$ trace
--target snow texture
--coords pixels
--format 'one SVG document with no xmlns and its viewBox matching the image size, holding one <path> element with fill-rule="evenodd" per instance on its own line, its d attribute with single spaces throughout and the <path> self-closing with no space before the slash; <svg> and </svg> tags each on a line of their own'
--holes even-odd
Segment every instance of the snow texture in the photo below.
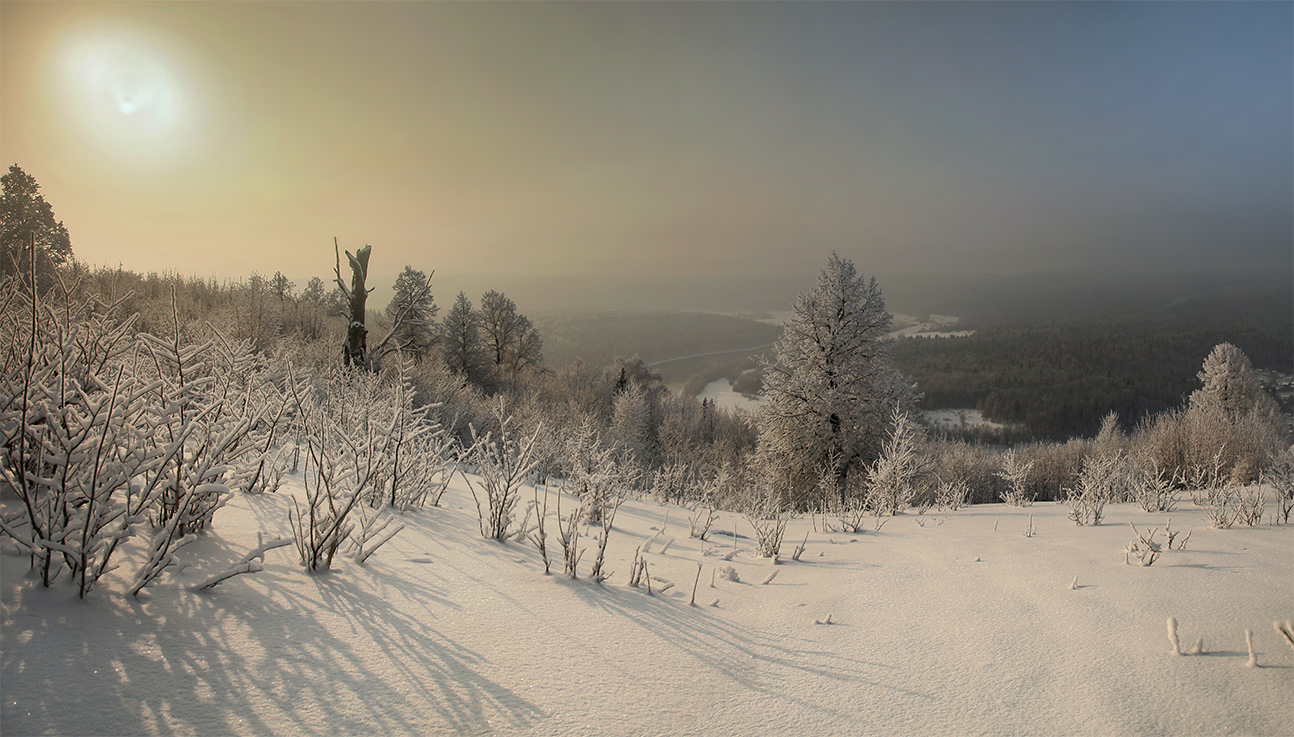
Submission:
<svg viewBox="0 0 1294 737">
<path fill-rule="evenodd" d="M 703 555 L 704 540 L 680 536 L 667 552 L 645 553 L 652 588 L 626 586 L 632 560 L 665 512 L 682 520 L 687 510 L 630 499 L 619 508 L 605 566 L 617 573 L 602 584 L 544 574 L 538 551 L 529 544 L 481 538 L 475 505 L 460 477 L 448 488 L 442 506 L 400 513 L 405 529 L 361 565 L 341 557 L 330 572 L 306 574 L 293 548 L 261 543 L 289 537 L 288 511 L 302 491 L 300 475 L 287 475 L 279 494 L 235 494 L 196 541 L 175 552 L 178 562 L 137 599 L 127 594 L 131 571 L 111 571 L 87 600 L 65 579 L 46 590 L 11 543 L 0 553 L 0 683 L 4 734 L 460 734 L 625 735 L 1032 734 L 1288 734 L 1294 721 L 1294 652 L 1271 622 L 1286 622 L 1294 608 L 1290 574 L 1294 526 L 1210 529 L 1200 509 L 1178 507 L 1173 521 L 1195 533 L 1189 550 L 1166 550 L 1155 567 L 1122 565 L 1129 523 L 1162 527 L 1165 515 L 1147 514 L 1132 503 L 1110 505 L 1103 525 L 1076 527 L 1062 505 L 964 507 L 940 525 L 895 524 L 856 536 L 814 531 L 810 519 L 792 519 L 786 533 L 825 554 L 779 565 L 776 585 L 759 586 L 770 565 L 745 548 L 727 563 Z M 1164 626 L 1171 615 L 1190 639 L 1205 637 L 1213 644 L 1205 655 L 1176 657 L 1164 643 Z M 686 584 L 663 591 L 655 582 L 698 580 L 698 563 L 716 606 L 689 606 L 693 591 Z M 222 573 L 263 557 L 263 571 L 230 577 L 209 591 L 190 590 Z M 715 528 L 752 534 L 742 517 L 722 511 Z M 138 558 L 148 541 L 136 538 L 121 557 Z M 713 575 L 717 566 L 733 566 L 739 582 Z M 1260 667 L 1248 668 L 1247 629 Z M 1037 536 L 1018 534 L 1032 513 Z M 1084 584 L 1064 587 L 1078 572 Z"/>
</svg>

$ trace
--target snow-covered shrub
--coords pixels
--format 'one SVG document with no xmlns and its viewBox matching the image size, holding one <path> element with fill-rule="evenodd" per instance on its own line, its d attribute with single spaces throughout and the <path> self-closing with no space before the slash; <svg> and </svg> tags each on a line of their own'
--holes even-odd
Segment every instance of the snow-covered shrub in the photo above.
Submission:
<svg viewBox="0 0 1294 737">
<path fill-rule="evenodd" d="M 617 498 L 603 509 L 600 521 L 600 529 L 596 536 L 597 546 L 596 555 L 589 573 L 590 577 L 599 583 L 610 577 L 611 573 L 604 571 L 605 555 L 615 516 L 621 500 Z"/>
<path fill-rule="evenodd" d="M 998 501 L 1001 482 L 997 475 L 1000 465 L 999 453 L 987 446 L 970 444 L 964 441 L 937 438 L 928 443 L 927 452 L 931 460 L 931 470 L 935 477 L 943 479 L 958 479 L 965 483 L 967 490 L 966 504 L 990 503 Z"/>
<path fill-rule="evenodd" d="M 938 479 L 934 499 L 935 506 L 942 510 L 946 509 L 954 512 L 967 503 L 969 492 L 969 486 L 963 479 L 950 480 Z"/>
<path fill-rule="evenodd" d="M 1229 484 L 1223 484 L 1203 490 L 1203 496 L 1196 499 L 1196 503 L 1203 507 L 1211 526 L 1218 529 L 1224 529 L 1229 528 L 1239 521 L 1241 511 L 1238 502 L 1238 488 Z"/>
<path fill-rule="evenodd" d="M 721 469 L 715 478 L 704 484 L 696 485 L 702 490 L 696 494 L 697 498 L 691 505 L 688 519 L 689 529 L 689 537 L 704 541 L 716 517 L 715 496 L 715 490 L 726 482 L 727 469 Z"/>
<path fill-rule="evenodd" d="M 1126 473 L 1127 467 L 1121 454 L 1117 453 L 1113 455 L 1092 455 L 1085 460 L 1076 487 L 1067 490 L 1065 502 L 1070 509 L 1068 517 L 1078 525 L 1100 525 L 1105 504 L 1113 500 L 1121 488 L 1126 488 Z"/>
<path fill-rule="evenodd" d="M 1135 526 L 1130 524 L 1136 538 L 1125 546 L 1125 564 L 1130 563 L 1130 558 L 1135 557 L 1144 566 L 1151 566 L 1161 554 L 1163 549 L 1161 545 L 1153 540 L 1158 530 L 1153 529 L 1147 534 L 1138 531 Z"/>
<path fill-rule="evenodd" d="M 692 470 L 686 462 L 675 462 L 661 466 L 652 473 L 650 486 L 652 497 L 662 503 L 681 502 L 687 499 L 690 491 L 694 485 Z"/>
<path fill-rule="evenodd" d="M 513 520 L 513 511 L 519 498 L 520 488 L 533 469 L 532 455 L 537 434 L 519 438 L 513 427 L 513 418 L 505 414 L 504 400 L 500 397 L 493 409 L 498 431 L 488 431 L 480 437 L 472 427 L 472 443 L 462 455 L 480 477 L 480 481 L 474 484 L 468 476 L 464 475 L 477 507 L 481 534 L 488 539 L 505 540 L 509 526 Z"/>
<path fill-rule="evenodd" d="M 881 455 L 867 471 L 868 494 L 871 508 L 879 513 L 894 515 L 902 511 L 911 503 L 917 490 L 917 481 L 927 471 L 928 461 L 921 451 L 921 428 L 905 413 L 896 413 L 893 419 L 891 432 L 883 445 Z"/>
<path fill-rule="evenodd" d="M 1128 479 L 1131 496 L 1144 511 L 1151 512 L 1171 511 L 1179 499 L 1175 488 L 1178 478 L 1160 469 L 1154 461 L 1133 464 Z"/>
<path fill-rule="evenodd" d="M 129 331 L 134 318 L 118 321 L 115 314 L 118 303 L 104 305 L 61 280 L 38 298 L 13 280 L 0 289 L 3 347 L 0 403 L 0 478 L 18 495 L 22 512 L 0 521 L 0 526 L 30 558 L 44 585 L 49 586 L 66 567 L 84 597 L 114 565 L 112 557 L 154 507 L 163 478 L 155 472 L 149 481 L 138 478 L 176 453 L 178 442 L 159 450 L 159 437 L 148 424 L 153 386 L 136 377 L 129 356 L 135 345 Z"/>
<path fill-rule="evenodd" d="M 559 494 L 557 507 L 558 529 L 558 537 L 562 552 L 564 573 L 571 578 L 578 578 L 578 565 L 584 551 L 579 548 L 579 526 L 582 513 L 578 506 L 567 515 L 562 515 Z"/>
<path fill-rule="evenodd" d="M 388 460 L 380 472 L 374 486 L 375 493 L 366 500 L 373 506 L 387 504 L 397 509 L 421 508 L 428 503 L 436 507 L 457 470 L 453 437 L 431 417 L 439 405 L 415 406 L 412 381 L 403 370 L 390 385 L 388 398 L 384 403 L 397 417 Z"/>
<path fill-rule="evenodd" d="M 756 551 L 759 556 L 777 559 L 785 529 L 791 515 L 773 484 L 766 482 L 759 483 L 747 508 L 744 516 L 753 529 Z"/>
<path fill-rule="evenodd" d="M 392 514 L 378 511 L 368 512 L 365 505 L 355 507 L 356 524 L 352 528 L 348 538 L 351 544 L 349 553 L 357 563 L 362 564 L 383 545 L 404 529 L 404 524 L 396 519 Z"/>
<path fill-rule="evenodd" d="M 535 527 L 527 535 L 527 539 L 531 541 L 539 552 L 544 565 L 544 575 L 550 574 L 550 563 L 547 545 L 546 523 L 549 493 L 547 483 L 544 487 L 542 505 L 539 498 L 539 486 L 534 487 L 535 498 L 532 507 L 536 510 L 537 518 Z"/>
<path fill-rule="evenodd" d="M 1287 449 L 1273 456 L 1268 467 L 1264 472 L 1262 478 L 1264 484 L 1272 489 L 1277 507 L 1277 520 L 1288 525 L 1291 512 L 1294 508 L 1294 453 Z"/>
<path fill-rule="evenodd" d="M 1028 490 L 1029 474 L 1033 465 L 1032 461 L 1026 463 L 1022 461 L 1015 449 L 1011 449 L 1004 453 L 1001 460 L 1001 468 L 997 475 L 1005 482 L 1006 487 L 1001 493 L 1001 501 L 1009 506 L 1027 506 L 1033 503 L 1034 497 Z"/>
<path fill-rule="evenodd" d="M 1262 517 L 1265 510 L 1265 494 L 1262 486 L 1248 486 L 1239 489 L 1236 496 L 1236 521 L 1246 526 L 1255 526 L 1261 523 Z"/>
<path fill-rule="evenodd" d="M 295 412 L 303 429 L 305 505 L 296 499 L 288 517 L 295 543 L 306 570 L 328 570 L 338 550 L 351 535 L 354 528 L 350 515 L 362 501 L 381 497 L 379 483 L 387 471 L 397 425 L 403 418 L 385 377 L 367 371 L 337 367 L 321 377 L 321 385 L 312 392 L 290 377 L 289 386 Z"/>
<path fill-rule="evenodd" d="M 566 466 L 567 481 L 579 500 L 584 520 L 590 524 L 601 524 L 604 512 L 617 504 L 627 488 L 633 487 L 639 477 L 638 467 L 622 454 L 618 455 L 615 448 L 603 446 L 598 431 L 586 420 L 568 439 Z"/>
</svg>

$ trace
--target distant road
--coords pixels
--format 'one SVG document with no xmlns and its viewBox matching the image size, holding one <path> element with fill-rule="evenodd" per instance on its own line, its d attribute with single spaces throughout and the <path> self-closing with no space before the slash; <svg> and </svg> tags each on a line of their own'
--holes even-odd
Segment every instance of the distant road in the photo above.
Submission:
<svg viewBox="0 0 1294 737">
<path fill-rule="evenodd" d="M 770 343 L 764 345 L 748 348 L 735 349 L 700 353 L 684 356 L 666 359 L 646 364 L 647 367 L 654 367 L 673 362 L 695 358 L 736 353 L 748 352 L 771 347 L 776 343 Z"/>
</svg>

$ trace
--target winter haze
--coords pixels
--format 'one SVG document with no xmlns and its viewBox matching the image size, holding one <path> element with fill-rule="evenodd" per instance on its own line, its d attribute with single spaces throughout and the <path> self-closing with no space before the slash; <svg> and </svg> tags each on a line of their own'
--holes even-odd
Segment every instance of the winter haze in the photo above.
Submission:
<svg viewBox="0 0 1294 737">
<path fill-rule="evenodd" d="M 59 3 L 0 1 L 0 733 L 7 735 L 517 735 L 541 737 L 719 735 L 1290 735 L 1294 714 L 1294 4 L 1287 2 L 641 2 Z"/>
<path fill-rule="evenodd" d="M 286 4 L 4 3 L 0 81 L 0 159 L 31 171 L 74 235 L 78 257 L 88 262 L 223 278 L 280 271 L 299 281 L 330 272 L 333 235 L 347 248 L 374 244 L 374 276 L 392 278 L 405 263 L 439 275 L 789 278 L 782 291 L 794 294 L 834 249 L 868 273 L 1231 272 L 1291 275 L 1294 210 L 1291 8 L 1288 3 L 858 3 L 484 3 Z"/>
</svg>

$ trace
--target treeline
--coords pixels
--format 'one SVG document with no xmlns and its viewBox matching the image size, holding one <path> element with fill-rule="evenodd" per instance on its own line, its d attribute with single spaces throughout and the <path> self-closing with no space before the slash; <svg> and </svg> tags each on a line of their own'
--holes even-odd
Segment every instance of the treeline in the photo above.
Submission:
<svg viewBox="0 0 1294 737">
<path fill-rule="evenodd" d="M 1287 374 L 1294 371 L 1294 340 L 1289 319 L 1283 313 L 1202 315 L 1192 310 L 1120 318 L 1014 323 L 985 325 L 970 337 L 933 340 L 901 339 L 894 348 L 895 361 L 920 387 L 923 408 L 979 408 L 989 420 L 1022 425 L 1021 437 L 1056 440 L 1094 434 L 1107 413 L 1116 412 L 1127 431 L 1145 418 L 1181 405 L 1185 397 L 1198 386 L 1199 361 L 1217 343 L 1230 342 L 1242 349 L 1257 367 Z"/>
</svg>

